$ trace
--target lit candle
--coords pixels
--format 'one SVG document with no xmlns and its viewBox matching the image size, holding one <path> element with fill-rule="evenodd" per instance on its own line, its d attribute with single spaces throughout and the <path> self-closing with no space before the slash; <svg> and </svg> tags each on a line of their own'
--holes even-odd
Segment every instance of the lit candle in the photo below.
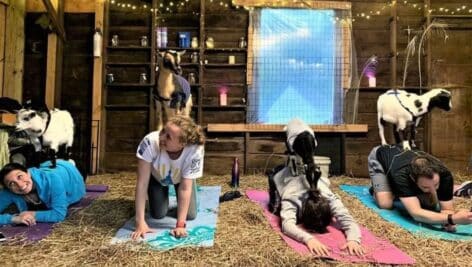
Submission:
<svg viewBox="0 0 472 267">
<path fill-rule="evenodd" d="M 227 94 L 228 88 L 226 87 L 220 87 L 219 90 L 219 105 L 222 106 L 226 106 L 227 104 Z"/>
<path fill-rule="evenodd" d="M 369 88 L 370 87 L 376 87 L 376 77 L 368 77 Z"/>
</svg>

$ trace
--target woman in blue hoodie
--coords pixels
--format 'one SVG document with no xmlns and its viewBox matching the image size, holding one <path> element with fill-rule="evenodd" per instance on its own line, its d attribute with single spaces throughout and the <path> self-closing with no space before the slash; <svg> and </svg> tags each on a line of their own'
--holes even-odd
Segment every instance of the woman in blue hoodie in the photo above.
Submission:
<svg viewBox="0 0 472 267">
<path fill-rule="evenodd" d="M 10 163 L 4 166 L 0 173 L 0 181 L 4 188 L 0 192 L 0 213 L 13 203 L 17 208 L 20 213 L 15 215 L 9 214 L 0 214 L 0 225 L 9 224 L 25 224 L 29 226 L 33 225 L 37 222 L 59 222 L 64 220 L 67 214 L 68 206 L 81 200 L 85 193 L 85 185 L 83 177 L 75 166 L 68 161 L 58 160 L 56 168 L 49 168 L 51 162 L 45 162 L 38 168 L 32 168 L 26 169 L 23 165 L 15 163 Z"/>
</svg>

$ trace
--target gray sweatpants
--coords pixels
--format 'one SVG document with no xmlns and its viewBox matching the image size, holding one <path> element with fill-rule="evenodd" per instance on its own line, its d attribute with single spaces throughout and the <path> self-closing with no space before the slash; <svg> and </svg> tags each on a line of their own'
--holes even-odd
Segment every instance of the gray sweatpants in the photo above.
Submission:
<svg viewBox="0 0 472 267">
<path fill-rule="evenodd" d="M 167 215 L 169 207 L 169 187 L 161 185 L 153 176 L 151 176 L 148 188 L 148 193 L 150 213 L 151 217 L 155 219 L 159 219 L 164 217 Z M 193 179 L 192 192 L 189 207 L 186 220 L 192 220 L 196 218 L 197 212 L 197 192 L 196 181 Z M 177 195 L 177 199 L 178 201 L 179 184 L 174 185 L 175 191 Z"/>
<path fill-rule="evenodd" d="M 382 166 L 378 160 L 376 155 L 377 151 L 381 146 L 377 146 L 373 148 L 368 157 L 368 167 L 369 175 L 372 181 L 372 186 L 375 192 L 392 192 L 391 188 L 388 181 L 385 171 Z"/>
</svg>

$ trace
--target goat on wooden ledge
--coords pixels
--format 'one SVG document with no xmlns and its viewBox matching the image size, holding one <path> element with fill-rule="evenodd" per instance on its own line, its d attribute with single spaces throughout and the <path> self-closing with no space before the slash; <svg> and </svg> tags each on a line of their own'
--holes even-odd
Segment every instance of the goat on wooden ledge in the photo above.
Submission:
<svg viewBox="0 0 472 267">
<path fill-rule="evenodd" d="M 377 103 L 378 121 L 379 133 L 382 145 L 387 145 L 384 134 L 385 121 L 396 125 L 395 138 L 397 143 L 402 143 L 404 149 L 408 150 L 416 146 L 414 141 L 416 132 L 416 128 L 419 124 L 423 115 L 436 107 L 448 111 L 452 108 L 451 97 L 451 93 L 444 89 L 433 89 L 421 95 L 419 95 L 402 90 L 390 90 L 379 96 Z M 407 134 L 410 134 L 409 139 Z M 409 126 L 410 131 L 407 130 Z"/>
<path fill-rule="evenodd" d="M 192 100 L 190 84 L 181 76 L 182 70 L 180 64 L 180 58 L 186 51 L 179 52 L 171 50 L 163 52 L 159 52 L 157 56 L 158 67 L 157 80 L 157 92 L 154 92 L 154 96 L 157 114 L 157 128 L 159 131 L 172 116 L 179 115 L 190 116 L 190 112 L 193 104 Z"/>
</svg>

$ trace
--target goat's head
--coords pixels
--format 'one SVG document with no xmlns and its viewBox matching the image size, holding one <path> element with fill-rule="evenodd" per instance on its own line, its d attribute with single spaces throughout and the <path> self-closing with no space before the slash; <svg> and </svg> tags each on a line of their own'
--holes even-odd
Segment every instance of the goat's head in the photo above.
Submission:
<svg viewBox="0 0 472 267">
<path fill-rule="evenodd" d="M 181 60 L 181 56 L 187 51 L 179 51 L 169 50 L 167 51 L 158 53 L 158 65 L 159 67 L 168 69 L 175 73 L 175 74 L 180 75 L 182 74 L 182 69 L 180 65 Z"/>
<path fill-rule="evenodd" d="M 42 111 L 38 111 L 30 109 L 20 109 L 17 114 L 17 120 L 16 131 L 25 131 L 29 135 L 34 137 L 38 137 L 45 133 L 48 116 L 49 116 L 48 112 Z"/>
<path fill-rule="evenodd" d="M 431 94 L 431 98 L 428 107 L 428 111 L 432 110 L 435 106 L 446 111 L 449 111 L 452 107 L 451 97 L 451 93 L 447 90 L 443 89 L 434 89 L 429 92 Z"/>
</svg>

